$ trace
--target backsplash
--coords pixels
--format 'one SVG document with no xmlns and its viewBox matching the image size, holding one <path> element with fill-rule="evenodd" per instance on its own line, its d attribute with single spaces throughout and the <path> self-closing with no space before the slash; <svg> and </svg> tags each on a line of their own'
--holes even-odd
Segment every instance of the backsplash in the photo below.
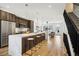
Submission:
<svg viewBox="0 0 79 59">
<path fill-rule="evenodd" d="M 16 33 L 27 32 L 29 28 L 16 28 L 15 31 Z"/>
</svg>

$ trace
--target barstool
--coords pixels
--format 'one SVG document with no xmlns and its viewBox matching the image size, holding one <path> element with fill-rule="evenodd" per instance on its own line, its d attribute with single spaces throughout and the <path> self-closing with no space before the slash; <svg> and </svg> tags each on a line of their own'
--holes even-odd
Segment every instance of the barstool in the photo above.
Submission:
<svg viewBox="0 0 79 59">
<path fill-rule="evenodd" d="M 35 36 L 35 41 L 34 42 L 36 46 L 39 42 L 39 36 Z"/>
<path fill-rule="evenodd" d="M 33 46 L 34 48 L 34 38 L 29 38 L 27 39 L 28 43 L 27 41 L 28 45 L 27 47 L 28 51 L 25 53 L 28 55 L 32 55 L 32 52 L 34 51 L 30 50 Z"/>
<path fill-rule="evenodd" d="M 42 36 L 39 35 L 35 37 L 37 38 L 36 41 L 37 39 L 37 44 L 40 43 L 41 39 L 40 37 Z"/>
<path fill-rule="evenodd" d="M 43 34 L 45 33 L 41 34 L 42 38 L 41 41 L 45 40 L 45 34 Z"/>
<path fill-rule="evenodd" d="M 41 37 L 42 36 L 38 35 L 36 37 L 36 41 L 37 43 L 35 47 L 37 48 L 35 49 L 40 49 L 40 43 L 41 39 L 40 41 Z"/>
</svg>

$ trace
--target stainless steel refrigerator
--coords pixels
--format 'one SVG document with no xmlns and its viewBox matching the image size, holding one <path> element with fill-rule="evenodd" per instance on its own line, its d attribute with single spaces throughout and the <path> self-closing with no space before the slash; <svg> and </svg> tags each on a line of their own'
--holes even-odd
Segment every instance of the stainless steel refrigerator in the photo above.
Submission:
<svg viewBox="0 0 79 59">
<path fill-rule="evenodd" d="M 1 26 L 0 27 L 1 27 L 0 30 L 1 28 L 0 32 L 1 36 L 0 34 L 0 47 L 3 47 L 8 45 L 8 36 L 15 33 L 15 22 L 3 21 L 3 19 L 0 23 Z"/>
</svg>

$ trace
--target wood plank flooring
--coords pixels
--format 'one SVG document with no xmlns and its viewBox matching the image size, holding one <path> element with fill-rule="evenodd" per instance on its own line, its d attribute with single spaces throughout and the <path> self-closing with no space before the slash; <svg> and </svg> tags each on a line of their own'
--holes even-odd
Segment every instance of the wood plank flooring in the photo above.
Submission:
<svg viewBox="0 0 79 59">
<path fill-rule="evenodd" d="M 68 55 L 64 44 L 63 39 L 64 38 L 60 37 L 62 39 L 59 39 L 59 37 L 55 37 L 57 38 L 51 38 L 50 41 L 49 45 L 47 40 L 46 40 L 40 43 L 42 45 L 40 46 L 39 44 L 37 45 L 41 47 L 36 50 L 38 51 L 33 52 L 31 56 L 67 56 Z M 23 55 L 26 56 L 28 51 Z M 31 53 L 31 52 L 32 51 L 28 52 Z M 51 42 L 51 46 L 50 44 Z"/>
<path fill-rule="evenodd" d="M 48 44 L 47 40 L 42 41 L 42 42 L 37 45 L 38 47 L 40 44 L 40 48 L 31 55 L 34 56 L 67 56 L 67 52 L 63 42 L 63 40 L 60 42 L 62 46 L 60 48 L 55 44 L 57 43 L 58 44 L 56 41 L 56 39 L 52 38 L 50 39 L 52 43 L 51 48 L 49 46 L 49 50 L 48 48 Z M 9 56 L 8 53 L 8 47 L 3 47 L 5 48 L 0 48 L 0 56 Z M 25 54 L 24 52 L 23 56 L 27 56 L 26 52 Z"/>
<path fill-rule="evenodd" d="M 8 53 L 8 47 L 2 47 L 4 48 L 0 48 L 0 56 L 9 56 Z"/>
</svg>

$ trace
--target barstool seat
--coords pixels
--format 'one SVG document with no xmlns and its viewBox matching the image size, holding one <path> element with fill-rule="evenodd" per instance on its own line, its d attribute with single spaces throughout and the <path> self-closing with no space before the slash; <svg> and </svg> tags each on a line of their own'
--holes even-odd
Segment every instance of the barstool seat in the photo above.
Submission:
<svg viewBox="0 0 79 59">
<path fill-rule="evenodd" d="M 33 46 L 34 48 L 34 38 L 30 38 L 30 37 L 27 39 L 28 43 L 28 47 L 26 48 L 29 50 L 25 53 L 28 55 L 32 55 L 34 53 L 32 52 L 34 51 L 30 50 Z"/>
<path fill-rule="evenodd" d="M 28 49 L 32 48 L 34 45 L 34 38 L 30 38 L 26 39 L 28 40 Z"/>
<path fill-rule="evenodd" d="M 34 40 L 34 38 L 29 38 L 26 40 Z"/>
<path fill-rule="evenodd" d="M 38 38 L 41 36 L 36 36 Z"/>
<path fill-rule="evenodd" d="M 40 36 L 41 37 L 39 34 L 37 37 L 36 35 L 37 41 L 38 44 L 39 42 L 40 44 L 41 40 Z"/>
</svg>

